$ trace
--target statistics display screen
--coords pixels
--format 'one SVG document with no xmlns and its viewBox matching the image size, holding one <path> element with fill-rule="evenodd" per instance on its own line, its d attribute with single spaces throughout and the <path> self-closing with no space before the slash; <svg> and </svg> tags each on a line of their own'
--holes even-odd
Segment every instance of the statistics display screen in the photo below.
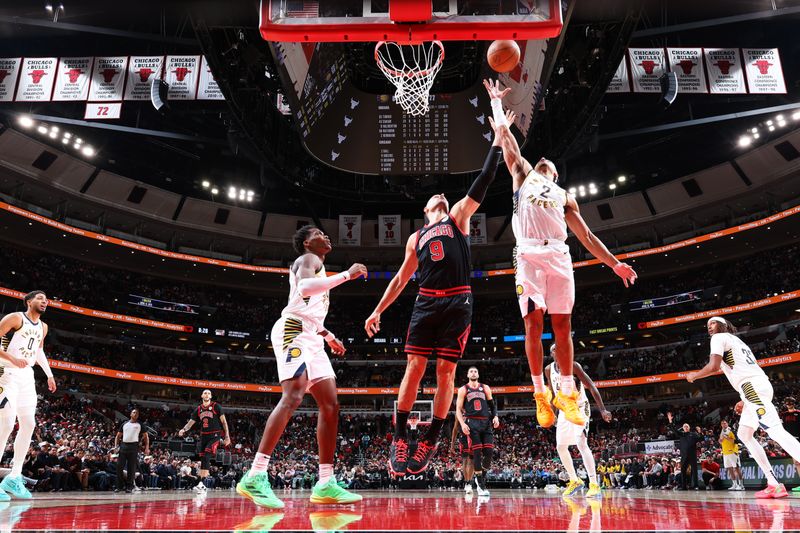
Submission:
<svg viewBox="0 0 800 533">
<path fill-rule="evenodd" d="M 693 291 L 685 292 L 669 296 L 661 297 L 629 302 L 630 310 L 637 311 L 662 307 L 677 305 L 693 301 L 700 301 L 703 290 L 695 290 Z"/>
<path fill-rule="evenodd" d="M 198 310 L 199 306 L 190 304 L 165 301 L 143 296 L 135 295 L 129 295 L 128 304 L 167 311 L 191 314 L 198 314 Z"/>
</svg>

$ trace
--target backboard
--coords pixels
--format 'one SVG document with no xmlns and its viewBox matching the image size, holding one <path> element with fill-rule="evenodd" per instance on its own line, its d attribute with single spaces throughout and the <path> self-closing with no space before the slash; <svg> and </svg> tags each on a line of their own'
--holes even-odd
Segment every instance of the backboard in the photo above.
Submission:
<svg viewBox="0 0 800 533">
<path fill-rule="evenodd" d="M 260 15 L 260 31 L 264 40 L 286 42 L 364 42 L 391 41 L 405 43 L 437 40 L 442 41 L 492 40 L 503 39 L 524 40 L 545 39 L 559 35 L 562 25 L 561 0 L 261 0 Z"/>
</svg>

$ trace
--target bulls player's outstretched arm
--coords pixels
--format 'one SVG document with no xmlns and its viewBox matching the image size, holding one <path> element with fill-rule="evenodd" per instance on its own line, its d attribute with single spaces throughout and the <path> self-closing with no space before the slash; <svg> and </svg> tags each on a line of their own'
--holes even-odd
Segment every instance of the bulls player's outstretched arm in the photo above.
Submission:
<svg viewBox="0 0 800 533">
<path fill-rule="evenodd" d="M 596 236 L 589 228 L 585 221 L 581 216 L 577 202 L 572 194 L 567 194 L 567 202 L 565 206 L 565 218 L 566 224 L 584 246 L 593 256 L 612 269 L 614 273 L 622 279 L 626 287 L 634 284 L 638 276 L 634 269 L 628 264 L 620 262 L 616 258 Z"/>
<path fill-rule="evenodd" d="M 22 319 L 18 313 L 12 313 L 5 316 L 0 322 L 0 338 L 4 337 L 9 331 L 18 329 L 22 327 Z M 18 358 L 8 353 L 0 347 L 0 359 L 6 361 L 12 365 L 20 368 L 24 368 L 28 365 L 24 359 Z"/>
<path fill-rule="evenodd" d="M 403 290 L 417 269 L 418 265 L 416 250 L 418 232 L 414 232 L 409 238 L 406 245 L 404 261 L 399 270 L 390 283 L 381 299 L 373 312 L 365 322 L 365 330 L 370 338 L 380 331 L 380 319 L 381 313 L 393 303 Z"/>
<path fill-rule="evenodd" d="M 518 143 L 513 135 L 510 131 L 509 126 L 502 126 L 508 131 L 508 135 L 501 140 L 501 144 L 506 164 L 513 178 L 513 191 L 516 192 L 521 186 L 527 176 L 533 168 L 531 164 L 522 156 Z M 502 107 L 502 98 L 510 92 L 510 88 L 502 89 L 501 90 L 499 80 L 484 80 L 484 85 L 493 103 L 493 107 L 496 106 L 495 101 L 499 102 Z M 506 118 L 509 125 L 514 122 L 515 115 L 512 114 L 510 119 L 508 110 L 506 112 Z"/>
</svg>

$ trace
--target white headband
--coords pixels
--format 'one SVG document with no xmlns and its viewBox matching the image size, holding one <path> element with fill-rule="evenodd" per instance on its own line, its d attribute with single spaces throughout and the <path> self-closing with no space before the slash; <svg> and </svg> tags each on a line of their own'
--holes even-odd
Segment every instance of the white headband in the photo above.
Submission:
<svg viewBox="0 0 800 533">
<path fill-rule="evenodd" d="M 711 317 L 708 321 L 708 323 L 713 322 L 715 322 L 714 321 L 727 326 L 727 322 L 724 318 L 716 316 L 715 317 Z"/>
</svg>

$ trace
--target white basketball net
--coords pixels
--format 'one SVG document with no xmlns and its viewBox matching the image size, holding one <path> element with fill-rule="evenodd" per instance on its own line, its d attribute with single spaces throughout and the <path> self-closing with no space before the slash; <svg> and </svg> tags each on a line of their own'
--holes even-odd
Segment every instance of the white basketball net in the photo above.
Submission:
<svg viewBox="0 0 800 533">
<path fill-rule="evenodd" d="M 375 59 L 378 66 L 390 82 L 396 87 L 395 100 L 403 109 L 406 113 L 416 116 L 424 115 L 428 112 L 430 91 L 436 75 L 442 67 L 444 58 L 444 47 L 441 41 L 432 41 L 427 43 L 402 45 L 389 41 L 379 41 L 375 49 Z"/>
</svg>

